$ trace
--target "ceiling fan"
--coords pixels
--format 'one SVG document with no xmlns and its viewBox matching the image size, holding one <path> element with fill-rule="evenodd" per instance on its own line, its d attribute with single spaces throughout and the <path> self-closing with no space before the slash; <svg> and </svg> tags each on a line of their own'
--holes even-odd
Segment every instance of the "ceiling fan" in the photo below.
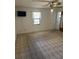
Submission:
<svg viewBox="0 0 79 59">
<path fill-rule="evenodd" d="M 43 6 L 45 7 L 47 6 L 50 7 L 51 9 L 56 8 L 61 8 L 62 7 L 62 3 L 60 2 L 58 1 L 60 0 L 56 0 L 50 1 L 52 0 L 48 1 L 41 1 L 43 2 L 47 2 L 49 3 Z"/>
</svg>

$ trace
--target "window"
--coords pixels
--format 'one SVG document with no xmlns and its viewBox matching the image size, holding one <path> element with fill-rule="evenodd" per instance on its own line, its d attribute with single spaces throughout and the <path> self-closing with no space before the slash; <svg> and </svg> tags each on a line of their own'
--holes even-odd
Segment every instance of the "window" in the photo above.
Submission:
<svg viewBox="0 0 79 59">
<path fill-rule="evenodd" d="M 58 12 L 58 17 L 61 17 L 61 12 Z"/>
<path fill-rule="evenodd" d="M 40 24 L 41 14 L 41 12 L 33 12 L 33 18 L 34 24 Z"/>
</svg>

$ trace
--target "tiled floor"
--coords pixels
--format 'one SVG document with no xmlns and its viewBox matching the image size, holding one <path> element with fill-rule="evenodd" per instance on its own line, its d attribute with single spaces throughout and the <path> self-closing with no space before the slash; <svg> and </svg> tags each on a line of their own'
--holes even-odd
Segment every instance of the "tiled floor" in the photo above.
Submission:
<svg viewBox="0 0 79 59">
<path fill-rule="evenodd" d="M 58 31 L 44 31 L 46 32 L 42 32 L 27 34 L 21 34 L 17 36 L 16 43 L 16 53 L 15 56 L 16 54 L 16 59 L 63 59 L 63 33 Z"/>
</svg>

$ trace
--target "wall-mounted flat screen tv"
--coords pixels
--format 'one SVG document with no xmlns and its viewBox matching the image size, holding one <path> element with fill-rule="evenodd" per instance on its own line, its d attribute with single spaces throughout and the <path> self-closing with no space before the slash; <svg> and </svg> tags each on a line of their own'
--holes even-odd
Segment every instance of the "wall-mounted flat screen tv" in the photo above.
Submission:
<svg viewBox="0 0 79 59">
<path fill-rule="evenodd" d="M 21 17 L 25 17 L 26 15 L 26 11 L 17 11 L 17 16 Z"/>
</svg>

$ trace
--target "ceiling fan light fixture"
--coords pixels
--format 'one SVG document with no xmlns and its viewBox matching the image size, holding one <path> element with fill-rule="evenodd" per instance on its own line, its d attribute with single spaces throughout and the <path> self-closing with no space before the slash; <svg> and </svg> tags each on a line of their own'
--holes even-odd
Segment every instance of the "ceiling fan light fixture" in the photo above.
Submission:
<svg viewBox="0 0 79 59">
<path fill-rule="evenodd" d="M 53 12 L 53 9 L 51 9 L 51 12 Z"/>
</svg>

